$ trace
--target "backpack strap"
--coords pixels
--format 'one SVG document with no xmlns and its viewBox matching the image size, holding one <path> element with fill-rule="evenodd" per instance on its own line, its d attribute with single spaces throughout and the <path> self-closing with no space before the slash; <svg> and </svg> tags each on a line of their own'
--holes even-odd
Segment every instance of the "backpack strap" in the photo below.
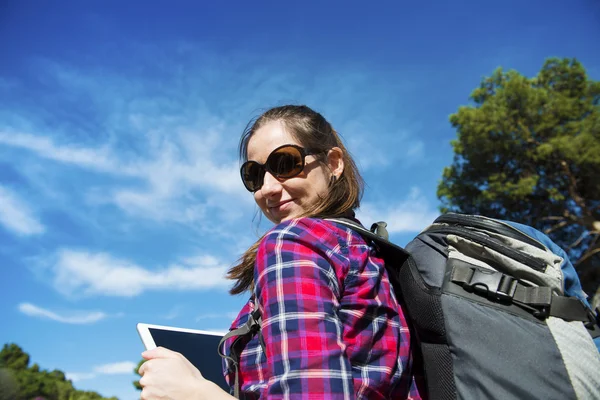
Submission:
<svg viewBox="0 0 600 400">
<path fill-rule="evenodd" d="M 241 338 L 250 335 L 252 338 L 257 332 L 259 335 L 259 339 L 262 350 L 265 352 L 265 343 L 261 331 L 262 318 L 258 308 L 249 315 L 246 324 L 227 333 L 220 341 L 218 347 L 218 354 L 223 358 L 229 361 L 233 366 L 235 371 L 234 392 L 234 398 L 240 399 L 239 364 L 241 353 L 236 347 L 236 345 Z M 224 352 L 224 342 L 231 337 L 237 337 L 232 344 L 230 350 L 230 355 L 226 355 Z"/>
<path fill-rule="evenodd" d="M 595 319 L 586 305 L 576 297 L 570 297 L 554 294 L 550 287 L 527 286 L 512 276 L 496 271 L 482 270 L 458 260 L 449 260 L 452 270 L 451 281 L 461 286 L 466 290 L 475 292 L 486 297 L 491 300 L 515 304 L 531 310 L 536 318 L 545 318 L 549 316 L 553 316 L 569 321 L 579 321 L 587 323 L 595 323 Z"/>
<path fill-rule="evenodd" d="M 368 239 L 376 245 L 377 249 L 385 254 L 391 253 L 396 256 L 401 256 L 402 259 L 407 259 L 411 254 L 403 248 L 389 241 L 389 235 L 386 228 L 387 224 L 382 221 L 372 224 L 370 231 L 356 221 L 348 218 L 338 217 L 340 218 L 325 218 L 325 220 L 338 223 L 352 229 L 367 239 Z"/>
</svg>

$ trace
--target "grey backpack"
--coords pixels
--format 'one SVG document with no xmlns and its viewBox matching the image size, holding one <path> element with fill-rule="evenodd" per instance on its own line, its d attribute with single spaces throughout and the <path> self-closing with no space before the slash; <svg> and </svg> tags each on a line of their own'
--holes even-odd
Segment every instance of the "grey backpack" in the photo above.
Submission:
<svg viewBox="0 0 600 400">
<path fill-rule="evenodd" d="M 581 290 L 578 278 L 566 255 L 545 235 L 531 227 L 478 216 L 447 214 L 438 218 L 403 249 L 388 241 L 384 223 L 374 224 L 370 231 L 347 219 L 333 219 L 357 231 L 373 244 L 384 259 L 397 297 L 405 305 L 413 334 L 417 338 L 425 374 L 427 392 L 429 399 L 600 399 L 600 355 L 593 339 L 599 340 L 598 313 L 591 310 Z"/>
<path fill-rule="evenodd" d="M 383 259 L 397 298 L 404 306 L 411 331 L 417 342 L 416 363 L 424 369 L 426 397 L 432 400 L 477 399 L 542 399 L 547 400 L 600 399 L 600 331 L 598 314 L 590 309 L 574 269 L 564 252 L 545 235 L 531 227 L 479 216 L 447 214 L 441 216 L 403 249 L 390 242 L 383 222 L 375 223 L 369 231 L 353 220 L 344 218 L 328 219 L 354 229 L 373 245 Z M 228 333 L 219 345 L 219 353 L 235 367 L 234 396 L 239 399 L 238 354 L 224 355 L 221 348 L 227 338 L 258 334 L 264 349 L 260 328 L 260 314 L 256 312 L 250 316 L 247 324 Z"/>
</svg>

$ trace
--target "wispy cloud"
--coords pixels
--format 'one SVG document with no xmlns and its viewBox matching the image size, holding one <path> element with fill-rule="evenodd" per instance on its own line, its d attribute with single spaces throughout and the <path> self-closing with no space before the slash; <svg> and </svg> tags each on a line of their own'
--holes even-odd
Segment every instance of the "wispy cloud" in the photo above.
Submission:
<svg viewBox="0 0 600 400">
<path fill-rule="evenodd" d="M 414 140 L 407 146 L 406 155 L 409 161 L 414 161 L 423 159 L 425 153 L 424 151 L 424 147 L 425 147 L 423 142 L 419 140 Z"/>
<path fill-rule="evenodd" d="M 234 318 L 238 316 L 238 312 L 222 312 L 220 313 L 211 313 L 201 314 L 196 317 L 196 321 L 198 321 L 210 319 L 225 318 L 229 320 Z"/>
<path fill-rule="evenodd" d="M 95 378 L 98 374 L 90 373 L 69 372 L 66 372 L 65 375 L 67 380 L 71 380 L 73 382 L 78 382 L 83 380 L 87 380 Z"/>
<path fill-rule="evenodd" d="M 122 361 L 113 363 L 95 366 L 93 367 L 92 372 L 66 372 L 66 378 L 74 382 L 96 378 L 99 375 L 126 375 L 134 373 L 134 369 L 137 365 L 136 363 L 128 361 Z"/>
<path fill-rule="evenodd" d="M 29 152 L 38 158 L 35 162 L 64 167 L 55 176 L 56 180 L 76 171 L 107 175 L 80 179 L 77 194 L 66 190 L 67 196 L 83 196 L 84 205 L 68 210 L 74 214 L 96 206 L 115 205 L 125 216 L 160 222 L 175 222 L 199 229 L 218 218 L 220 223 L 231 226 L 252 212 L 253 201 L 240 183 L 236 147 L 241 132 L 248 119 L 257 113 L 257 107 L 279 104 L 284 100 L 305 102 L 326 114 L 344 136 L 365 169 L 384 167 L 399 160 L 419 160 L 423 157 L 422 144 L 414 132 L 420 128 L 397 113 L 398 97 L 415 89 L 408 84 L 383 80 L 368 70 L 355 67 L 323 69 L 301 86 L 296 83 L 306 72 L 292 68 L 256 68 L 257 61 L 252 54 L 244 53 L 235 57 L 238 66 L 231 65 L 231 60 L 189 43 L 178 44 L 173 56 L 188 55 L 195 61 L 173 69 L 173 63 L 160 61 L 154 54 L 165 52 L 164 48 L 135 49 L 135 55 L 141 63 L 152 62 L 157 74 L 153 80 L 140 75 L 134 78 L 107 71 L 82 70 L 49 60 L 38 60 L 39 74 L 64 90 L 47 101 L 71 104 L 76 99 L 86 99 L 86 112 L 97 124 L 83 125 L 80 120 L 65 117 L 53 124 L 34 117 L 0 127 L 0 145 Z M 238 71 L 251 64 L 253 73 L 241 78 Z M 185 67 L 198 64 L 205 65 L 203 69 Z M 21 115 L 25 111 L 16 109 L 10 114 Z M 32 173 L 27 177 L 34 181 L 39 174 Z M 283 65 L 291 65 L 284 59 L 277 59 Z M 60 181 L 48 187 L 62 186 Z M 212 82 L 222 82 L 217 89 Z M 35 110 L 24 110 L 35 116 Z M 60 93 L 70 93 L 62 99 Z M 48 186 L 48 180 L 39 183 Z"/>
<path fill-rule="evenodd" d="M 183 305 L 176 305 L 171 308 L 167 313 L 162 316 L 163 319 L 170 320 L 174 319 L 180 316 L 184 307 Z"/>
<path fill-rule="evenodd" d="M 0 131 L 0 144 L 4 145 L 28 150 L 33 152 L 40 156 L 54 161 L 66 163 L 108 172 L 115 172 L 118 165 L 109 156 L 107 148 L 88 148 L 80 146 L 62 145 L 56 145 L 51 138 L 25 133 Z"/>
<path fill-rule="evenodd" d="M 361 169 L 365 171 L 388 167 L 393 164 L 396 168 L 405 167 L 424 160 L 423 142 L 414 138 L 406 132 L 400 132 L 393 136 L 381 134 L 367 131 L 363 136 L 356 135 L 352 135 L 348 142 L 348 147 L 351 151 L 353 156 L 357 161 Z"/>
<path fill-rule="evenodd" d="M 0 185 L 0 224 L 9 230 L 19 235 L 32 235 L 44 233 L 45 229 L 44 225 L 39 221 L 27 204 L 14 193 L 8 189 Z"/>
<path fill-rule="evenodd" d="M 108 364 L 101 365 L 93 367 L 93 371 L 98 374 L 112 375 L 119 374 L 129 374 L 133 372 L 133 370 L 137 364 L 133 362 L 127 361 L 122 361 L 124 362 L 119 362 Z"/>
<path fill-rule="evenodd" d="M 84 197 L 88 205 L 113 204 L 131 216 L 160 221 L 171 221 L 195 225 L 206 218 L 208 212 L 219 210 L 230 219 L 241 217 L 241 213 L 230 210 L 240 210 L 239 205 L 250 207 L 252 198 L 247 195 L 239 181 L 238 163 L 233 155 L 226 161 L 215 159 L 216 148 L 220 145 L 220 140 L 205 134 L 184 132 L 174 135 L 154 132 L 145 134 L 147 141 L 142 143 L 148 148 L 142 155 L 123 154 L 106 143 L 97 147 L 60 143 L 60 139 L 18 132 L 0 132 L 0 145 L 16 148 L 31 152 L 41 159 L 91 172 L 110 175 L 112 182 L 108 187 L 94 179 L 83 183 Z"/>
<path fill-rule="evenodd" d="M 52 320 L 69 324 L 91 324 L 97 322 L 106 318 L 108 316 L 105 313 L 97 311 L 88 312 L 76 311 L 67 312 L 66 315 L 62 315 L 56 312 L 36 306 L 30 303 L 21 303 L 18 307 L 19 311 L 29 316 Z"/>
<path fill-rule="evenodd" d="M 195 61 L 178 68 L 156 59 L 152 49 L 147 56 L 136 54 L 140 61 L 151 61 L 156 70 L 151 80 L 142 75 L 126 76 L 114 71 L 81 70 L 67 65 L 41 60 L 38 65 L 40 76 L 62 89 L 46 103 L 73 105 L 82 99 L 87 103 L 79 112 L 85 119 L 62 114 L 58 118 L 47 112 L 38 118 L 35 105 L 26 110 L 12 109 L 9 113 L 23 117 L 0 124 L 0 149 L 9 149 L 4 154 L 48 202 L 48 208 L 56 208 L 75 221 L 72 227 L 95 239 L 125 230 L 135 236 L 144 236 L 143 228 L 153 233 L 175 232 L 181 225 L 201 239 L 235 235 L 235 239 L 209 249 L 212 255 L 227 251 L 227 263 L 233 262 L 231 248 L 250 241 L 253 198 L 241 185 L 236 149 L 240 134 L 249 118 L 260 112 L 257 107 L 278 105 L 285 101 L 306 103 L 323 113 L 344 136 L 355 156 L 370 170 L 383 168 L 398 160 L 419 160 L 423 155 L 423 144 L 414 133 L 420 128 L 397 113 L 399 94 L 412 92 L 405 84 L 381 79 L 366 68 L 322 69 L 301 84 L 294 83 L 307 72 L 278 58 L 277 63 L 291 65 L 290 69 L 279 69 L 276 65 L 247 69 L 239 66 L 258 64 L 251 54 L 240 55 L 232 67 L 230 59 L 187 45 L 178 50 Z M 136 260 L 134 248 L 128 261 L 90 248 L 73 249 L 74 244 L 56 243 L 54 249 L 69 246 L 55 252 L 51 281 L 61 293 L 77 296 L 136 296 L 147 291 L 200 290 L 229 285 L 224 278 L 226 267 L 217 261 L 181 262 L 159 266 L 143 265 Z M 384 208 L 390 218 L 406 221 L 406 213 L 422 212 L 412 223 L 392 223 L 392 229 L 411 229 L 427 216 L 428 210 L 401 204 Z M 362 209 L 377 218 L 381 213 L 377 207 L 366 204 Z M 241 78 L 239 70 L 253 71 Z M 76 245 L 87 247 L 86 237 Z M 212 247 L 216 240 L 202 242 Z M 111 248 L 98 240 L 102 248 Z M 202 64 L 207 68 L 190 67 Z"/>
<path fill-rule="evenodd" d="M 175 264 L 154 270 L 142 267 L 131 262 L 113 257 L 106 253 L 93 253 L 85 251 L 62 250 L 58 253 L 56 263 L 52 268 L 54 275 L 53 281 L 55 289 L 67 295 L 133 297 L 150 290 L 160 291 L 169 290 L 183 291 L 194 290 L 202 290 L 230 285 L 224 277 L 227 267 L 219 262 L 216 258 L 208 256 L 196 257 L 194 264 Z"/>
<path fill-rule="evenodd" d="M 368 224 L 379 221 L 384 221 L 388 224 L 387 229 L 389 233 L 415 232 L 419 232 L 432 223 L 439 214 L 429 203 L 418 188 L 414 187 L 410 190 L 409 195 L 404 199 L 400 199 L 396 202 L 391 201 L 384 203 L 367 203 L 363 204 L 357 214 L 359 218 L 363 223 Z"/>
</svg>

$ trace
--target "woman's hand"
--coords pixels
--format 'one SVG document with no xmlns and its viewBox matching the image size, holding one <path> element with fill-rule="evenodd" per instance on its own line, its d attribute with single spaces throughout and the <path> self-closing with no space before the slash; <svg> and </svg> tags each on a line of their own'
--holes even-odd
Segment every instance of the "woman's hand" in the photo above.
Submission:
<svg viewBox="0 0 600 400">
<path fill-rule="evenodd" d="M 233 398 L 212 382 L 205 379 L 197 368 L 195 367 L 181 354 L 162 347 L 157 348 L 143 352 L 142 357 L 148 361 L 143 363 L 138 372 L 142 376 L 139 382 L 143 389 L 141 396 L 141 400 L 152 400 L 167 399 L 171 400 L 208 399 L 222 398 L 227 399 Z"/>
</svg>

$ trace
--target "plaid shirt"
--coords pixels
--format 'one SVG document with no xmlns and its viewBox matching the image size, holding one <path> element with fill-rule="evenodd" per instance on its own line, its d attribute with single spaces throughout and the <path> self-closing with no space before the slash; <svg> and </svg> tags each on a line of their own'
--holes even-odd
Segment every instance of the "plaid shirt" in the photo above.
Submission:
<svg viewBox="0 0 600 400">
<path fill-rule="evenodd" d="M 233 323 L 231 329 L 244 325 L 255 307 L 259 307 L 262 317 L 262 333 L 266 347 L 266 356 L 260 344 L 258 335 L 241 338 L 237 345 L 243 349 L 240 358 L 240 379 L 242 399 L 421 399 L 417 385 L 422 388 L 422 380 L 414 374 L 410 335 L 402 310 L 395 297 L 382 261 L 357 233 L 333 222 L 309 218 L 302 218 L 280 223 L 264 236 L 258 249 L 255 270 L 256 287 L 253 295 Z M 231 386 L 235 380 L 234 369 L 225 361 L 225 377 Z M 232 338 L 225 343 L 226 354 L 230 353 Z"/>
</svg>

